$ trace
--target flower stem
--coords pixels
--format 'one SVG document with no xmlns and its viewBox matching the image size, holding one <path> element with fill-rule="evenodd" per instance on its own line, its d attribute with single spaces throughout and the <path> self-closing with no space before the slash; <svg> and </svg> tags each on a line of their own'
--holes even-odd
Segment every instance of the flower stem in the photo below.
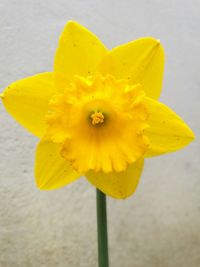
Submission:
<svg viewBox="0 0 200 267">
<path fill-rule="evenodd" d="M 98 242 L 98 257 L 99 267 L 109 267 L 108 247 L 107 227 L 107 220 L 106 201 L 106 197 L 104 193 L 97 189 L 96 193 L 97 207 L 97 222 Z"/>
</svg>

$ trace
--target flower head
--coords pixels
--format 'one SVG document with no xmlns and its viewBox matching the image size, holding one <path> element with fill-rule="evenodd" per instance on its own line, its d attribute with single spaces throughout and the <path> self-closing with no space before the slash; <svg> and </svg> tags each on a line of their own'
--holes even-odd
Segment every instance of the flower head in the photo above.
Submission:
<svg viewBox="0 0 200 267">
<path fill-rule="evenodd" d="M 48 190 L 58 188 L 78 179 L 81 175 L 85 175 L 90 182 L 105 193 L 116 198 L 126 198 L 135 191 L 142 171 L 144 158 L 178 150 L 188 144 L 194 137 L 192 132 L 182 119 L 166 106 L 156 100 L 160 94 L 164 64 L 164 53 L 160 42 L 150 37 L 142 38 L 108 51 L 98 38 L 76 22 L 70 21 L 66 26 L 61 36 L 55 58 L 54 71 L 50 73 L 42 73 L 16 82 L 7 87 L 2 95 L 3 102 L 8 112 L 20 123 L 30 131 L 41 139 L 37 147 L 35 169 L 36 182 L 39 188 Z"/>
</svg>

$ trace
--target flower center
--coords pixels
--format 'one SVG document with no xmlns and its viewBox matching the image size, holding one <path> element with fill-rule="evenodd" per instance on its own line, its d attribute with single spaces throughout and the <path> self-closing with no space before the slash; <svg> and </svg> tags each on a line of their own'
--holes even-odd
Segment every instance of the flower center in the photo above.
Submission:
<svg viewBox="0 0 200 267">
<path fill-rule="evenodd" d="M 100 124 L 102 124 L 104 121 L 104 114 L 103 116 L 102 112 L 95 112 L 89 117 L 92 119 L 92 123 L 94 126 Z"/>
</svg>

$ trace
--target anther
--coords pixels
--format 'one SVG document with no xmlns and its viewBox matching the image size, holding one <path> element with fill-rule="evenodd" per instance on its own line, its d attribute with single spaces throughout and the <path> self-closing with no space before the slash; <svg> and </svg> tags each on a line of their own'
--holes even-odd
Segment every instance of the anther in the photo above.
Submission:
<svg viewBox="0 0 200 267">
<path fill-rule="evenodd" d="M 104 122 L 104 115 L 100 112 L 95 112 L 90 116 L 92 120 L 92 124 L 95 125 L 100 124 Z"/>
</svg>

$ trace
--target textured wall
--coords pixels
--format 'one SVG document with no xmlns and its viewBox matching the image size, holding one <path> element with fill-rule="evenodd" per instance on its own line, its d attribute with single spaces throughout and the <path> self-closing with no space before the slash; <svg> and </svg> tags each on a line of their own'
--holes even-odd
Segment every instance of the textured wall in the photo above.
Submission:
<svg viewBox="0 0 200 267">
<path fill-rule="evenodd" d="M 200 129 L 199 115 L 200 79 L 200 36 L 199 32 L 200 18 L 200 0 L 189 1 L 135 0 L 120 1 L 114 0 L 60 0 L 54 1 L 42 0 L 0 0 L 0 88 L 2 89 L 14 80 L 48 70 L 52 69 L 53 57 L 59 35 L 67 20 L 75 19 L 96 33 L 109 48 L 127 41 L 143 36 L 151 35 L 161 39 L 166 51 L 166 67 L 163 93 L 161 100 L 170 106 L 187 121 L 198 136 Z M 33 176 L 34 148 L 37 140 L 22 128 L 5 113 L 4 108 L 0 104 L 0 267 L 97 267 L 96 239 L 95 189 L 83 179 L 65 188 L 51 192 L 43 192 L 36 189 Z M 134 196 L 123 202 L 108 198 L 110 262 L 112 267 L 196 267 L 200 266 L 200 181 L 199 176 L 200 166 L 199 141 L 197 140 L 183 151 L 146 161 L 145 169 L 138 190 Z"/>
</svg>

